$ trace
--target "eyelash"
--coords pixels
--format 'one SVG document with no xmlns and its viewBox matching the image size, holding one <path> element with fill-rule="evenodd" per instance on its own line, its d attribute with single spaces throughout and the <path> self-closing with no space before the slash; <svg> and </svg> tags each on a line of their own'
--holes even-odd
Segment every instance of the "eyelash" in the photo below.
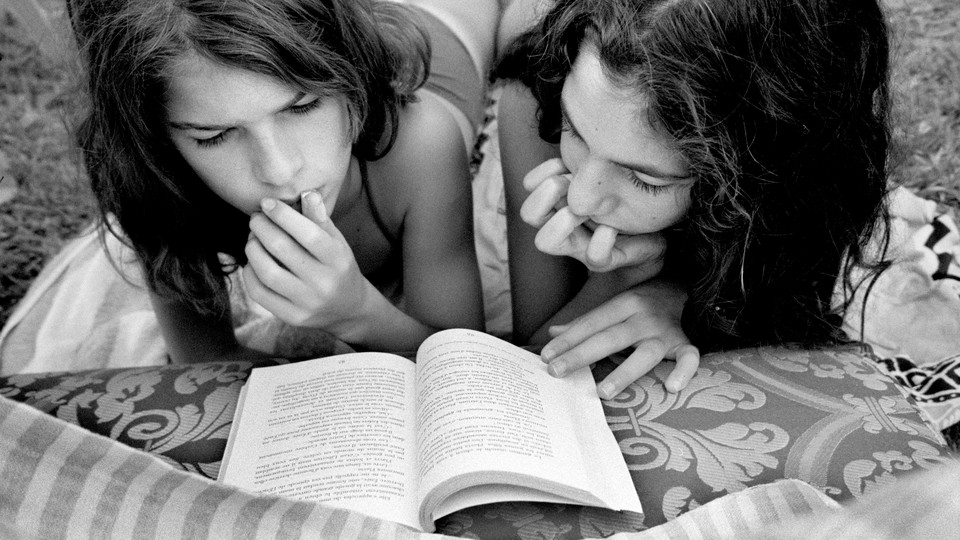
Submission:
<svg viewBox="0 0 960 540">
<path fill-rule="evenodd" d="M 633 171 L 628 171 L 629 178 L 635 186 L 642 191 L 655 196 L 660 194 L 667 190 L 670 187 L 665 185 L 664 186 L 651 184 L 646 182 L 641 179 Z"/>
<path fill-rule="evenodd" d="M 565 114 L 561 114 L 561 118 L 560 131 L 563 133 L 567 133 L 571 136 L 578 140 L 582 140 L 578 133 L 574 131 Z"/>
<path fill-rule="evenodd" d="M 221 143 L 224 139 L 226 132 L 225 130 L 217 135 L 206 139 L 196 139 L 196 144 L 200 147 L 204 148 L 211 147 L 215 146 Z"/>
<path fill-rule="evenodd" d="M 322 99 L 319 97 L 309 102 L 301 105 L 294 105 L 289 108 L 288 107 L 288 111 L 294 114 L 306 114 L 316 109 L 320 106 Z"/>
<path fill-rule="evenodd" d="M 318 108 L 321 103 L 321 98 L 317 98 L 307 103 L 300 105 L 294 105 L 288 108 L 286 111 L 296 115 L 304 115 L 309 113 Z M 226 134 L 230 130 L 226 130 L 212 137 L 205 139 L 196 139 L 197 145 L 203 148 L 207 148 L 216 146 L 223 142 Z"/>
<path fill-rule="evenodd" d="M 627 169 L 626 173 L 632 183 L 639 189 L 644 192 L 655 196 L 660 194 L 667 190 L 670 186 L 662 186 L 648 183 L 639 178 L 635 172 Z M 576 131 L 574 131 L 565 115 L 561 115 L 561 123 L 560 128 L 561 132 L 566 133 L 577 140 L 582 142 L 582 139 Z"/>
</svg>

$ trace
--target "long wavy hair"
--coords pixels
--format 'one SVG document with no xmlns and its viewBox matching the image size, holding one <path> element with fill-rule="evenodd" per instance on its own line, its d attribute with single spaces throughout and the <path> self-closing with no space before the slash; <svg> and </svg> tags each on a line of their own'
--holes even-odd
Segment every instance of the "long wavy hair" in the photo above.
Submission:
<svg viewBox="0 0 960 540">
<path fill-rule="evenodd" d="M 190 304 L 200 313 L 223 313 L 229 304 L 225 276 L 246 261 L 242 250 L 247 236 L 247 217 L 215 195 L 183 160 L 167 134 L 164 104 L 173 63 L 189 52 L 212 61 L 273 77 L 295 89 L 313 95 L 346 95 L 354 141 L 353 153 L 360 159 L 375 160 L 388 152 L 395 138 L 399 111 L 428 76 L 430 49 L 426 35 L 402 5 L 374 0 L 69 0 L 70 15 L 84 67 L 87 103 L 75 134 L 99 207 L 103 233 L 112 232 L 132 246 L 144 267 L 148 285 L 156 293 Z"/>
<path fill-rule="evenodd" d="M 875 232 L 886 239 L 889 82 L 889 37 L 884 15 L 876 0 L 558 0 L 537 26 L 515 40 L 498 61 L 492 78 L 517 80 L 529 88 L 539 103 L 539 134 L 546 142 L 560 140 L 560 93 L 565 79 L 585 41 L 595 46 L 605 73 L 616 86 L 636 91 L 648 101 L 649 121 L 673 138 L 697 179 L 690 190 L 692 205 L 684 222 L 668 233 L 667 269 L 685 278 L 690 295 L 683 317 L 684 328 L 697 345 L 708 348 L 727 348 L 779 342 L 828 343 L 843 339 L 840 327 L 842 311 L 831 300 L 838 277 L 850 282 L 850 267 L 861 263 L 877 271 L 882 265 L 865 262 L 865 247 Z"/>
</svg>

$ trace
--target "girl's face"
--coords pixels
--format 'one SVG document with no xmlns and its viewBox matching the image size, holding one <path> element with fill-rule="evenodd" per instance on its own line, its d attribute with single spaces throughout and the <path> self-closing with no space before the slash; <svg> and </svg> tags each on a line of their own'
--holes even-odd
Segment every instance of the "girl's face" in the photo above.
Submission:
<svg viewBox="0 0 960 540">
<path fill-rule="evenodd" d="M 300 193 L 309 190 L 319 190 L 328 211 L 332 212 L 350 169 L 352 140 L 346 100 L 342 96 L 322 97 L 299 92 L 268 76 L 215 63 L 192 53 L 177 62 L 170 81 L 166 105 L 168 131 L 174 144 L 187 162 L 209 188 L 231 205 L 248 214 L 258 211 L 263 198 L 269 197 L 292 203 L 298 202 Z"/>
<path fill-rule="evenodd" d="M 561 102 L 564 123 L 560 146 L 562 160 L 572 174 L 567 196 L 568 207 L 574 214 L 588 219 L 587 226 L 607 225 L 625 234 L 634 234 L 656 232 L 675 224 L 684 217 L 690 205 L 690 188 L 694 180 L 689 175 L 686 161 L 669 137 L 654 129 L 647 120 L 645 101 L 636 93 L 616 87 L 604 73 L 594 47 L 586 44 L 581 49 L 563 86 Z"/>
</svg>

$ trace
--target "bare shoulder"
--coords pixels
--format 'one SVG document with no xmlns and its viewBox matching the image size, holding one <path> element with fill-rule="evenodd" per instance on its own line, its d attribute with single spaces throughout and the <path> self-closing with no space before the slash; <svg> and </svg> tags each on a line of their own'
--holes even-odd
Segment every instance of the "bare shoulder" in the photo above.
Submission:
<svg viewBox="0 0 960 540">
<path fill-rule="evenodd" d="M 512 40 L 538 22 L 549 9 L 553 7 L 554 0 L 512 0 L 504 9 L 500 21 L 497 36 L 499 52 L 504 50 Z"/>
<path fill-rule="evenodd" d="M 370 164 L 371 174 L 389 180 L 377 183 L 391 192 L 381 192 L 392 200 L 391 206 L 401 205 L 405 212 L 413 204 L 432 193 L 436 195 L 452 182 L 465 182 L 469 186 L 468 158 L 459 126 L 453 116 L 437 98 L 428 94 L 423 94 L 418 101 L 407 105 L 400 111 L 398 132 L 393 146 L 386 156 Z"/>
</svg>

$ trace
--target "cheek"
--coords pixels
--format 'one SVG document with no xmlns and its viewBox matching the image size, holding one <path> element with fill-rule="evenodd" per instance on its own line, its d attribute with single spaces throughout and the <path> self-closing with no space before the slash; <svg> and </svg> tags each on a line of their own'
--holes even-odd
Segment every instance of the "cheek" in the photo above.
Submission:
<svg viewBox="0 0 960 540">
<path fill-rule="evenodd" d="M 180 143 L 175 143 L 183 158 L 200 180 L 215 194 L 234 207 L 248 214 L 258 210 L 260 201 L 256 199 L 256 191 L 247 186 L 245 180 L 250 175 L 246 173 L 246 162 L 239 158 L 233 159 L 226 156 L 222 152 L 196 151 Z"/>
<path fill-rule="evenodd" d="M 624 228 L 634 234 L 650 233 L 660 231 L 677 224 L 685 218 L 690 207 L 689 188 L 668 193 L 664 193 L 656 196 L 636 190 L 631 197 L 632 201 L 629 205 L 620 207 L 626 212 L 630 213 L 623 218 L 632 225 Z"/>
<path fill-rule="evenodd" d="M 686 187 L 681 189 L 676 190 L 671 194 L 665 194 L 661 196 L 662 202 L 662 216 L 661 229 L 672 226 L 683 220 L 686 216 L 690 208 L 690 188 Z"/>
</svg>

